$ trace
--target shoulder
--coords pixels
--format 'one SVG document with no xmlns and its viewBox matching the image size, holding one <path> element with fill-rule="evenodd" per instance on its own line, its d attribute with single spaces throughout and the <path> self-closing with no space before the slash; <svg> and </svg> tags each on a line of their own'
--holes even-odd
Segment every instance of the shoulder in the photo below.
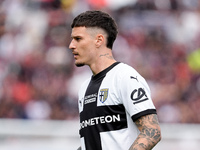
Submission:
<svg viewBox="0 0 200 150">
<path fill-rule="evenodd" d="M 138 88 L 146 89 L 146 91 L 150 92 L 150 89 L 147 82 L 143 76 L 135 70 L 132 66 L 122 63 L 121 63 L 117 65 L 115 69 L 117 70 L 117 73 L 113 76 L 117 76 L 116 77 L 115 81 L 118 82 L 118 86 L 122 87 L 119 89 L 127 89 L 127 88 L 131 89 L 135 88 L 138 89 L 136 88 L 140 89 Z"/>
<path fill-rule="evenodd" d="M 120 79 L 121 80 L 131 79 L 129 78 L 134 79 L 138 80 L 143 81 L 145 80 L 136 69 L 129 65 L 124 63 L 119 63 L 116 67 L 115 69 L 117 73 L 116 74 Z"/>
<path fill-rule="evenodd" d="M 116 68 L 118 71 L 118 73 L 123 75 L 130 74 L 139 74 L 133 67 L 127 64 L 123 63 L 119 63 L 116 67 Z"/>
</svg>

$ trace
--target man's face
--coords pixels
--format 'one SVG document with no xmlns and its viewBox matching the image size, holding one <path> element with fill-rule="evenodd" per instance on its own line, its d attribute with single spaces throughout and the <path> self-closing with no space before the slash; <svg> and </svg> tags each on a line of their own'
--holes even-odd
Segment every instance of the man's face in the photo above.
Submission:
<svg viewBox="0 0 200 150">
<path fill-rule="evenodd" d="M 90 29 L 83 27 L 74 27 L 71 34 L 72 40 L 69 46 L 69 47 L 72 51 L 73 55 L 74 55 L 75 63 L 76 66 L 91 65 L 92 62 L 95 56 L 96 56 L 95 51 L 95 36 L 90 33 L 92 32 L 88 32 L 92 29 L 88 28 Z"/>
</svg>

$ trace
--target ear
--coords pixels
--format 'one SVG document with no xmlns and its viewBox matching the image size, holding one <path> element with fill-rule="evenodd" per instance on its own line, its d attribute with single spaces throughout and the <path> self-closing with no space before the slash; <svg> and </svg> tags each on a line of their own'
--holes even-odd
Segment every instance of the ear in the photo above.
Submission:
<svg viewBox="0 0 200 150">
<path fill-rule="evenodd" d="M 97 48 L 101 46 L 105 41 L 104 36 L 102 34 L 98 34 L 96 37 L 96 43 L 95 44 Z"/>
</svg>

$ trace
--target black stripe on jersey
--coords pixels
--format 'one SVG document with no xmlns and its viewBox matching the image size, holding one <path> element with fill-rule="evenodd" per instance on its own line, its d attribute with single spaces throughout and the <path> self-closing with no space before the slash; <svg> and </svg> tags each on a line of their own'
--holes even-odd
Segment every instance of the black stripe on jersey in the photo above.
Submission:
<svg viewBox="0 0 200 150">
<path fill-rule="evenodd" d="M 120 129 L 127 128 L 127 120 L 124 106 L 122 104 L 120 105 L 101 106 L 98 107 L 97 106 L 95 110 L 90 110 L 81 112 L 80 115 L 81 121 L 80 119 L 81 124 L 81 128 L 80 133 L 82 137 L 88 128 L 93 128 L 91 127 L 96 126 L 100 132 L 116 130 Z M 120 117 L 115 117 L 118 116 Z"/>
<path fill-rule="evenodd" d="M 86 111 L 81 112 L 80 116 L 81 120 L 80 119 L 81 125 L 80 135 L 85 138 L 85 145 L 87 150 L 102 150 L 100 135 L 101 132 L 104 132 L 118 130 L 122 129 L 127 128 L 127 120 L 124 106 L 122 104 L 120 105 L 104 106 L 96 107 L 95 110 L 93 109 Z"/>
<path fill-rule="evenodd" d="M 95 98 L 94 95 L 98 95 L 99 88 L 101 84 L 102 81 L 106 75 L 107 72 L 109 71 L 118 64 L 121 62 L 117 62 L 113 64 L 107 68 L 96 75 L 94 76 L 92 76 L 91 80 L 88 86 L 85 94 L 85 98 L 88 97 L 94 96 L 92 97 Z M 83 111 L 88 108 L 93 108 L 97 106 L 97 98 L 96 96 L 96 100 L 91 103 L 87 103 L 86 105 L 84 105 Z M 83 103 L 85 104 L 85 102 Z"/>
<path fill-rule="evenodd" d="M 80 114 L 80 123 L 81 127 L 80 132 L 80 136 L 84 138 L 86 150 L 102 150 L 100 134 L 100 132 L 103 132 L 117 130 L 125 128 L 127 128 L 127 123 L 125 109 L 123 105 L 102 106 L 97 106 L 98 92 L 101 84 L 108 71 L 109 71 L 118 64 L 120 63 L 118 61 L 98 74 L 92 77 L 90 82 L 87 88 L 84 99 L 84 103 L 83 110 Z"/>
<path fill-rule="evenodd" d="M 134 122 L 141 117 L 146 115 L 153 114 L 157 114 L 156 109 L 148 109 L 146 110 L 134 115 L 131 117 Z"/>
</svg>

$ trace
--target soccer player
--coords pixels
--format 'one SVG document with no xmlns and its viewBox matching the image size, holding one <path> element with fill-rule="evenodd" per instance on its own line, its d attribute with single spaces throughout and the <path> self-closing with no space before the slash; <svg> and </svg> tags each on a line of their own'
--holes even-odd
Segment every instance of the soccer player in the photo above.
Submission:
<svg viewBox="0 0 200 150">
<path fill-rule="evenodd" d="M 91 78 L 84 82 L 79 91 L 79 98 L 80 128 L 81 147 L 78 149 L 85 150 L 150 150 L 161 140 L 161 132 L 156 113 L 156 110 L 150 95 L 150 90 L 145 80 L 135 69 L 128 65 L 121 62 L 117 62 L 113 57 L 112 52 L 112 47 L 118 33 L 116 24 L 113 18 L 107 13 L 100 11 L 86 11 L 75 17 L 72 23 L 72 32 L 71 34 L 72 40 L 69 46 L 74 56 L 76 66 L 80 67 L 85 65 L 89 66 L 93 74 Z"/>
</svg>

